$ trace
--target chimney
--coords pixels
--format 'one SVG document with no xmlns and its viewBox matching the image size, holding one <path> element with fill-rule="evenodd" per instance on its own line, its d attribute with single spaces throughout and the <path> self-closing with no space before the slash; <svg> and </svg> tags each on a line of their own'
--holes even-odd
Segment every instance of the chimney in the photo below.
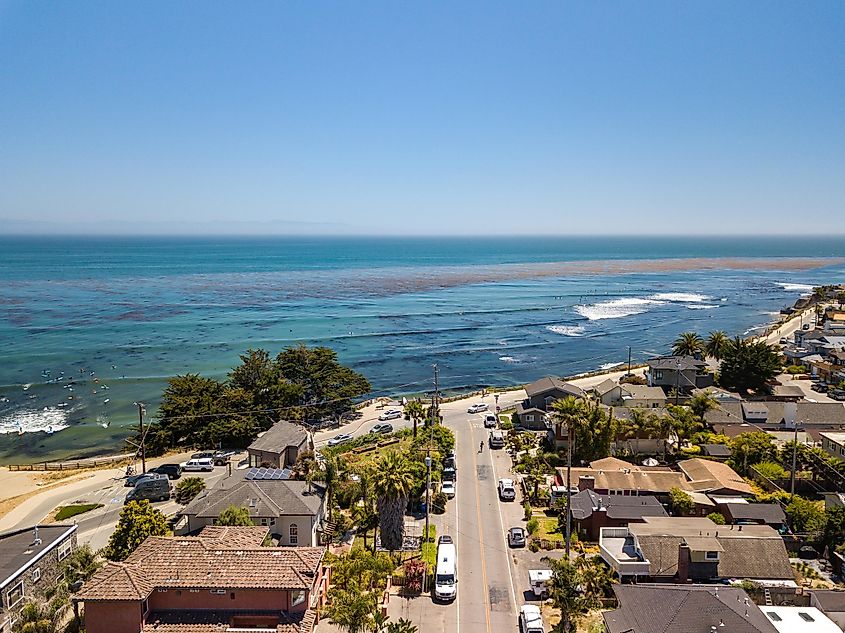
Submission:
<svg viewBox="0 0 845 633">
<path fill-rule="evenodd" d="M 582 475 L 583 476 L 579 476 L 578 488 L 580 492 L 587 489 L 592 490 L 596 489 L 595 488 L 595 477 L 587 475 L 586 476 Z"/>
<path fill-rule="evenodd" d="M 691 559 L 691 554 L 689 546 L 684 543 L 679 546 L 678 561 L 678 584 L 685 584 L 689 582 L 689 575 Z"/>
<path fill-rule="evenodd" d="M 33 545 L 38 546 L 42 545 L 42 540 L 39 536 L 39 531 L 38 526 L 34 526 L 34 538 Z"/>
</svg>

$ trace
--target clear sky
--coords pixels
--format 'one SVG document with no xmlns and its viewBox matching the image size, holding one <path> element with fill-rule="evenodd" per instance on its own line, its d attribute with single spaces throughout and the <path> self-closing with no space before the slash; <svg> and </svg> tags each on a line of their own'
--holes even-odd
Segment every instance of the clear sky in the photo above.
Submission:
<svg viewBox="0 0 845 633">
<path fill-rule="evenodd" d="M 845 2 L 704 2 L 365 2 L 49 2 L 0 0 L 0 219 L 0 230 L 123 231 L 293 231 L 391 233 L 668 233 L 773 232 L 845 233 Z"/>
</svg>

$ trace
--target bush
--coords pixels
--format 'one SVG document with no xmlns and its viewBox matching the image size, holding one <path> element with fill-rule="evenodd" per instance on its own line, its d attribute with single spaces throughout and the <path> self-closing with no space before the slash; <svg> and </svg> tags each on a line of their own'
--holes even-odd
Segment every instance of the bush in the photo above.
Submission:
<svg viewBox="0 0 845 633">
<path fill-rule="evenodd" d="M 784 479 L 788 477 L 788 472 L 778 463 L 769 461 L 765 461 L 757 464 L 752 468 L 752 472 L 756 471 L 756 473 L 769 480 L 773 480 Z"/>
<path fill-rule="evenodd" d="M 785 369 L 786 373 L 793 375 L 803 374 L 807 373 L 807 368 L 801 365 L 790 365 Z"/>
<path fill-rule="evenodd" d="M 436 514 L 441 514 L 445 513 L 447 503 L 448 499 L 447 495 L 441 491 L 434 494 L 431 499 L 431 511 Z"/>
<path fill-rule="evenodd" d="M 532 538 L 529 542 L 529 549 L 530 551 L 535 553 L 539 551 L 540 549 L 540 545 L 538 541 Z"/>
<path fill-rule="evenodd" d="M 529 521 L 532 517 L 533 511 L 531 506 L 529 502 L 525 501 L 523 504 L 524 515 L 524 519 Z"/>
<path fill-rule="evenodd" d="M 669 492 L 670 501 L 674 513 L 679 516 L 684 516 L 693 512 L 695 505 L 691 497 L 684 491 L 678 488 L 672 488 Z"/>
<path fill-rule="evenodd" d="M 175 500 L 182 505 L 186 505 L 192 501 L 196 496 L 206 488 L 205 481 L 199 477 L 188 477 L 183 479 L 176 485 L 175 492 Z"/>
<path fill-rule="evenodd" d="M 539 522 L 537 518 L 532 518 L 526 523 L 526 528 L 529 534 L 532 535 L 536 534 L 539 528 Z"/>
<path fill-rule="evenodd" d="M 513 422 L 509 419 L 503 419 L 499 418 L 501 419 L 499 426 L 501 430 L 509 431 L 514 428 Z M 508 416 L 503 416 L 506 417 Z"/>
<path fill-rule="evenodd" d="M 725 517 L 721 513 L 717 512 L 712 512 L 706 516 L 717 525 L 725 525 L 726 523 Z"/>
</svg>

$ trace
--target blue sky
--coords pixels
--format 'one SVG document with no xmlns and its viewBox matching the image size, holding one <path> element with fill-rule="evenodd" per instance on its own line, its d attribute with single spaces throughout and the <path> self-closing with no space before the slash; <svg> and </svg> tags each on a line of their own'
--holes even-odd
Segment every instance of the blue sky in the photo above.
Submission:
<svg viewBox="0 0 845 633">
<path fill-rule="evenodd" d="M 0 2 L 0 215 L 8 230 L 121 231 L 427 233 L 596 233 L 845 232 L 845 2 L 825 2 L 286 2 L 221 3 L 217 2 Z"/>
</svg>

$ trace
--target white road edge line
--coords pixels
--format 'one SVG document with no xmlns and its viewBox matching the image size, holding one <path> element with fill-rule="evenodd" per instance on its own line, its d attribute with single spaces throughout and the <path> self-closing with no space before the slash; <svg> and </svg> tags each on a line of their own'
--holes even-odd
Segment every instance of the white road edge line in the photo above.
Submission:
<svg viewBox="0 0 845 633">
<path fill-rule="evenodd" d="M 515 588 L 513 578 L 512 556 L 508 547 L 507 556 L 508 575 L 511 593 L 512 603 L 514 606 L 514 612 L 519 613 L 519 607 L 517 604 L 515 596 Z M 498 499 L 498 514 L 501 531 L 500 535 L 503 536 L 506 534 L 502 517 L 502 502 Z M 494 449 L 488 449 L 488 453 L 490 456 L 492 469 L 494 477 L 494 481 L 498 483 L 498 479 L 495 466 L 495 461 L 493 453 Z"/>
<path fill-rule="evenodd" d="M 459 509 L 460 505 L 457 501 L 457 485 L 455 488 L 455 541 L 457 545 L 460 532 L 459 513 Z M 458 591 L 456 601 L 456 633 L 460 633 L 460 611 L 461 591 Z M 456 440 L 455 451 L 455 466 L 457 466 L 457 459 L 458 449 Z M 456 480 L 459 475 L 456 468 Z M 454 434 L 457 440 L 457 433 Z"/>
</svg>

